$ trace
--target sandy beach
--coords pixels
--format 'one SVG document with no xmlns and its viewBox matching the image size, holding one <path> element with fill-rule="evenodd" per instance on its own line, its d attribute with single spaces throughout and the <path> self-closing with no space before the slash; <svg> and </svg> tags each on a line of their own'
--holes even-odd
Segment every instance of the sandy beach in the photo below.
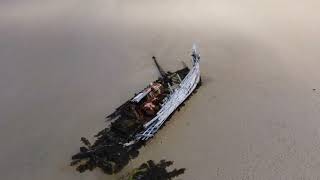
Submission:
<svg viewBox="0 0 320 180">
<path fill-rule="evenodd" d="M 320 36 L 320 2 L 315 0 L 264 0 L 258 1 L 248 0 L 236 1 L 201 0 L 197 1 L 185 0 L 167 1 L 143 0 L 131 1 L 127 0 L 55 1 L 34 0 L 22 2 L 5 0 L 0 3 L 0 139 L 2 143 L 0 157 L 0 172 L 2 180 L 95 180 L 116 179 L 147 160 L 173 160 L 175 168 L 187 168 L 186 172 L 177 179 L 190 180 L 320 180 Z M 187 103 L 141 151 L 139 156 L 117 175 L 105 175 L 99 169 L 81 174 L 69 165 L 71 156 L 78 151 L 81 135 L 90 138 L 106 125 L 105 116 L 159 75 L 150 57 L 156 56 L 165 70 L 172 70 L 182 67 L 181 60 L 190 65 L 190 53 L 193 42 L 198 45 L 201 55 L 201 66 L 203 85 Z"/>
</svg>

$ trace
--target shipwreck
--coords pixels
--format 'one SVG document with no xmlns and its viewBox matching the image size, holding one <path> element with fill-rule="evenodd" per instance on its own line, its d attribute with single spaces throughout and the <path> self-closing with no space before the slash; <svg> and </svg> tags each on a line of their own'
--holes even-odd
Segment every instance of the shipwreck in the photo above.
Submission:
<svg viewBox="0 0 320 180">
<path fill-rule="evenodd" d="M 174 72 L 165 72 L 158 63 L 154 56 L 153 59 L 158 70 L 159 70 L 160 76 L 157 80 L 151 83 L 144 89 L 129 100 L 119 107 L 111 114 L 106 118 L 111 121 L 110 125 L 95 135 L 96 141 L 92 144 L 83 136 L 81 140 L 85 146 L 80 147 L 80 152 L 72 156 L 72 160 L 71 165 L 76 165 L 79 172 L 83 172 L 86 170 L 92 170 L 97 167 L 101 168 L 106 173 L 111 174 L 120 171 L 130 160 L 138 155 L 138 149 L 147 141 L 155 135 L 158 130 L 162 127 L 175 111 L 179 109 L 190 96 L 201 84 L 200 69 L 199 65 L 200 61 L 200 55 L 197 51 L 195 45 L 193 45 L 191 57 L 193 67 L 189 68 L 184 64 L 183 68 Z"/>
</svg>

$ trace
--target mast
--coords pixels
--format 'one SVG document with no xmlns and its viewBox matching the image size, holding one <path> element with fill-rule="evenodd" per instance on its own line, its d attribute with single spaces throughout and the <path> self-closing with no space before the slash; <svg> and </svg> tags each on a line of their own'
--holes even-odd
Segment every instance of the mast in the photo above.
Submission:
<svg viewBox="0 0 320 180">
<path fill-rule="evenodd" d="M 158 63 L 155 56 L 153 56 L 152 59 L 153 59 L 156 66 L 159 72 L 161 77 L 163 78 L 167 77 L 167 74 Z"/>
</svg>

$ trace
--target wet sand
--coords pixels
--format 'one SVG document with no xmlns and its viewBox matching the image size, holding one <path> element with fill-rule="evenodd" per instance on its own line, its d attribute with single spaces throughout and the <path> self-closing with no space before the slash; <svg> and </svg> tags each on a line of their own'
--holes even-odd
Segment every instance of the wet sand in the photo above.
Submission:
<svg viewBox="0 0 320 180">
<path fill-rule="evenodd" d="M 130 1 L 126 0 L 86 1 L 43 1 L 33 0 L 28 2 L 8 1 L 0 1 L 0 138 L 1 142 L 0 167 L 1 179 L 10 180 L 21 179 L 25 180 L 56 179 L 70 180 L 115 179 L 133 168 L 150 159 L 157 161 L 163 158 L 174 161 L 175 167 L 188 169 L 179 179 L 236 179 L 257 180 L 282 179 L 295 180 L 320 178 L 320 99 L 319 2 L 315 0 L 297 1 L 298 0 L 229 1 L 201 0 L 196 2 L 190 0 L 164 1 L 146 0 Z M 193 97 L 186 104 L 141 152 L 121 173 L 115 176 L 108 176 L 97 170 L 80 174 L 68 166 L 71 155 L 78 151 L 81 136 L 91 137 L 105 125 L 103 117 L 158 76 L 150 56 L 156 55 L 165 69 L 172 70 L 182 66 L 179 60 L 183 60 L 189 63 L 192 42 L 198 43 L 202 58 L 201 65 L 203 85 Z"/>
</svg>

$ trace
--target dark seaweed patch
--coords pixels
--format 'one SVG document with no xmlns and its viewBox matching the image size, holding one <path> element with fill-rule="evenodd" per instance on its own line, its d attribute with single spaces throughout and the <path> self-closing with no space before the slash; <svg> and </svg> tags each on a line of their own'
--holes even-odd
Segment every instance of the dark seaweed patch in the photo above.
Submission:
<svg viewBox="0 0 320 180">
<path fill-rule="evenodd" d="M 174 161 L 170 161 L 162 160 L 159 163 L 155 164 L 154 161 L 150 160 L 146 163 L 144 163 L 138 168 L 133 170 L 128 176 L 122 179 L 135 180 L 171 180 L 171 179 L 180 175 L 184 173 L 186 169 L 184 168 L 179 169 L 175 169 L 169 172 L 166 168 L 172 165 Z"/>
</svg>

